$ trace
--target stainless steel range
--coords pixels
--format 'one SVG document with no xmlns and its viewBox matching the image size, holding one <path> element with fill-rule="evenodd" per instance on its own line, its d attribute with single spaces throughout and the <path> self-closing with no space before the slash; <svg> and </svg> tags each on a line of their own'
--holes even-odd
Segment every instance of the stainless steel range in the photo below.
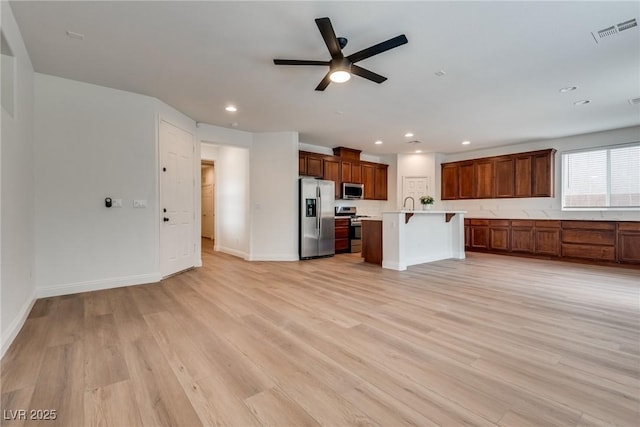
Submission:
<svg viewBox="0 0 640 427">
<path fill-rule="evenodd" d="M 335 209 L 335 216 L 345 216 L 350 218 L 349 239 L 350 237 L 350 252 L 353 253 L 361 252 L 362 248 L 361 235 L 361 226 L 362 228 L 361 218 L 369 216 L 363 215 L 357 215 L 356 207 L 338 206 Z"/>
</svg>

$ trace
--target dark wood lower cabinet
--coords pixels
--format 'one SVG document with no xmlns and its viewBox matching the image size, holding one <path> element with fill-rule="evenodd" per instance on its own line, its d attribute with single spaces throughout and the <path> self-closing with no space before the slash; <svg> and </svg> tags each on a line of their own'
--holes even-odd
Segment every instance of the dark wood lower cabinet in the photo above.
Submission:
<svg viewBox="0 0 640 427">
<path fill-rule="evenodd" d="M 488 228 L 489 220 L 482 220 L 470 219 L 470 247 L 474 249 L 488 249 L 489 245 L 489 226 Z"/>
<path fill-rule="evenodd" d="M 508 251 L 510 248 L 509 241 L 510 229 L 509 231 L 510 221 L 508 220 L 490 220 L 489 225 L 489 249 L 496 251 Z"/>
<path fill-rule="evenodd" d="M 640 222 L 629 221 L 625 222 L 608 221 L 546 220 L 487 219 L 465 218 L 465 249 L 472 251 L 490 252 L 516 255 L 580 261 L 640 265 Z"/>
<path fill-rule="evenodd" d="M 349 234 L 350 220 L 347 218 L 340 218 L 335 220 L 335 253 L 344 253 L 350 251 L 350 241 Z"/>
<path fill-rule="evenodd" d="M 382 248 L 382 221 L 376 220 L 364 220 L 362 223 L 362 256 L 365 262 L 382 265 L 382 257 L 383 253 Z"/>
<path fill-rule="evenodd" d="M 562 222 L 554 220 L 550 220 L 546 221 L 534 221 L 534 253 L 539 255 L 560 256 L 560 251 L 561 223 Z"/>
<path fill-rule="evenodd" d="M 626 222 L 618 223 L 618 237 L 619 259 L 621 262 L 640 263 L 640 223 Z"/>
<path fill-rule="evenodd" d="M 532 253 L 534 246 L 534 230 L 533 232 L 534 221 L 528 220 L 511 220 L 511 251 L 513 252 Z"/>
</svg>

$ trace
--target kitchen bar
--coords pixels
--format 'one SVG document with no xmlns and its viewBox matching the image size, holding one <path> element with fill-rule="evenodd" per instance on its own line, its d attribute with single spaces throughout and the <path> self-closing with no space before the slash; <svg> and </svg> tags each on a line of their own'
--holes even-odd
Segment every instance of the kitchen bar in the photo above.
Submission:
<svg viewBox="0 0 640 427">
<path fill-rule="evenodd" d="M 464 240 L 464 211 L 427 211 L 405 211 L 385 212 L 382 216 L 382 267 L 400 271 L 406 270 L 408 266 L 450 258 L 465 259 Z"/>
</svg>

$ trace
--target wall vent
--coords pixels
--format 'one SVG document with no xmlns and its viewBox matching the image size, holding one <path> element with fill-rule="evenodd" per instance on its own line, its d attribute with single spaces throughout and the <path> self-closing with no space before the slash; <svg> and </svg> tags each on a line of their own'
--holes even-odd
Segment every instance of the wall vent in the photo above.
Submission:
<svg viewBox="0 0 640 427">
<path fill-rule="evenodd" d="M 632 105 L 639 105 L 640 103 L 640 97 L 636 97 L 638 98 L 633 98 L 628 100 L 628 102 Z"/>
<path fill-rule="evenodd" d="M 635 18 L 619 23 L 616 25 L 612 25 L 606 28 L 590 33 L 597 44 L 600 40 L 608 38 L 617 34 L 621 32 L 632 28 L 637 27 L 637 20 Z"/>
<path fill-rule="evenodd" d="M 620 32 L 637 26 L 637 22 L 636 19 L 633 19 L 626 21 L 617 25 L 618 32 Z"/>
</svg>

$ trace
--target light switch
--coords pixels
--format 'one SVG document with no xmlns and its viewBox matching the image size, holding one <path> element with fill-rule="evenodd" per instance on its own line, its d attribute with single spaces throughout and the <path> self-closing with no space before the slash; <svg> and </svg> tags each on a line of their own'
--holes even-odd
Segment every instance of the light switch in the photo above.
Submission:
<svg viewBox="0 0 640 427">
<path fill-rule="evenodd" d="M 113 207 L 117 207 L 121 208 L 123 205 L 123 200 L 121 199 L 113 199 Z"/>
<path fill-rule="evenodd" d="M 147 206 L 147 200 L 137 200 L 137 199 L 133 201 L 133 207 L 136 208 L 146 208 Z"/>
</svg>

